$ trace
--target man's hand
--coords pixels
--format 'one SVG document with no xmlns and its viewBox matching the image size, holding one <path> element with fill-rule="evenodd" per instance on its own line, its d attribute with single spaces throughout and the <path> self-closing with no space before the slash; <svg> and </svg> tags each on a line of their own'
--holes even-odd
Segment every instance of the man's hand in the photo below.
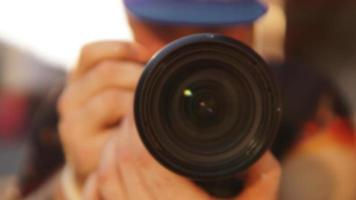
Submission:
<svg viewBox="0 0 356 200">
<path fill-rule="evenodd" d="M 73 169 L 79 184 L 84 182 L 88 175 L 96 169 L 104 147 L 110 137 L 118 132 L 121 127 L 120 122 L 123 118 L 128 113 L 132 106 L 133 93 L 143 68 L 143 64 L 150 56 L 145 56 L 144 51 L 138 46 L 121 42 L 99 42 L 85 46 L 82 51 L 77 67 L 69 78 L 68 83 L 61 97 L 58 105 L 58 109 L 60 113 L 60 122 L 59 126 L 61 139 L 64 147 L 66 158 L 68 163 Z"/>
<path fill-rule="evenodd" d="M 209 195 L 189 180 L 170 171 L 159 164 L 146 150 L 139 137 L 132 117 L 129 116 L 124 119 L 120 133 L 116 134 L 106 147 L 100 166 L 96 172 L 92 174 L 86 186 L 84 193 L 84 199 L 93 200 L 99 199 L 112 200 L 121 199 L 130 200 L 168 199 L 172 200 L 177 199 L 197 199 L 201 200 L 210 199 Z"/>
<path fill-rule="evenodd" d="M 99 169 L 92 174 L 86 185 L 84 192 L 84 199 L 89 200 L 99 200 L 97 199 L 112 200 L 121 199 L 130 200 L 171 199 L 169 200 L 182 199 L 197 199 L 201 200 L 214 199 L 191 181 L 172 172 L 160 165 L 146 150 L 138 136 L 132 117 L 128 117 L 124 119 L 122 131 L 114 137 L 106 147 Z M 240 195 L 234 198 L 238 200 L 271 200 L 276 198 L 278 187 L 280 173 L 280 169 L 278 163 L 270 153 L 266 153 L 255 165 L 251 167 L 247 173 L 246 180 L 247 185 Z"/>
</svg>

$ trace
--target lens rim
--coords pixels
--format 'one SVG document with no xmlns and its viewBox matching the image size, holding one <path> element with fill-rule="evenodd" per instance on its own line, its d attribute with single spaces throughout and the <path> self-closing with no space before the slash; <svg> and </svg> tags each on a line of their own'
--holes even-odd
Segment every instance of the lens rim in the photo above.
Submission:
<svg viewBox="0 0 356 200">
<path fill-rule="evenodd" d="M 279 126 L 281 115 L 281 102 L 278 88 L 272 77 L 273 76 L 268 66 L 260 56 L 254 51 L 242 43 L 231 38 L 220 35 L 208 33 L 202 33 L 188 36 L 177 40 L 169 44 L 155 55 L 147 64 L 139 82 L 136 91 L 134 105 L 134 113 L 136 125 L 140 136 L 145 146 L 155 159 L 168 168 L 179 174 L 186 176 L 195 180 L 213 180 L 226 178 L 243 171 L 257 161 L 271 145 L 273 141 Z M 166 153 L 159 142 L 160 139 L 156 137 L 154 127 L 152 127 L 152 121 L 160 113 L 149 113 L 150 109 L 148 104 L 152 103 L 149 96 L 153 94 L 151 92 L 155 84 L 169 75 L 161 73 L 165 70 L 157 68 L 168 66 L 161 63 L 167 63 L 168 59 L 183 49 L 193 45 L 223 45 L 239 53 L 235 56 L 240 56 L 242 61 L 257 68 L 258 76 L 262 77 L 259 84 L 262 84 L 269 96 L 269 101 L 270 112 L 267 121 L 261 121 L 261 124 L 268 123 L 268 133 L 269 139 L 265 138 L 263 143 L 256 147 L 252 146 L 257 144 L 254 141 L 249 144 L 255 151 L 253 156 L 236 166 L 234 162 L 230 162 L 232 166 L 219 170 L 207 170 L 195 169 L 191 166 L 183 166 L 170 160 L 169 152 Z M 240 67 L 245 67 L 242 63 Z M 252 152 L 244 152 L 248 154 Z M 263 125 L 256 125 L 261 127 Z M 257 91 L 251 91 L 255 93 Z"/>
</svg>

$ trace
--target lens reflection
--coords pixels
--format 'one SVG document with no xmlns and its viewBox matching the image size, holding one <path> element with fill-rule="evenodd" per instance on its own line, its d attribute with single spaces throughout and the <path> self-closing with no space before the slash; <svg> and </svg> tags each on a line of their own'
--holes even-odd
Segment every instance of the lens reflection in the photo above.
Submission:
<svg viewBox="0 0 356 200">
<path fill-rule="evenodd" d="M 183 91 L 183 95 L 186 97 L 192 97 L 193 96 L 193 92 L 189 89 L 186 89 Z"/>
<path fill-rule="evenodd" d="M 195 89 L 185 89 L 184 96 L 180 99 L 181 103 L 180 104 L 184 107 L 183 112 L 184 118 L 192 123 L 192 126 L 196 126 L 196 128 L 205 128 L 213 126 L 219 123 L 221 117 L 223 117 L 221 112 L 226 112 L 221 108 L 225 107 L 221 104 L 225 104 L 224 99 L 223 101 L 224 96 L 220 96 L 220 102 L 218 95 L 222 95 L 219 91 L 220 87 L 213 80 L 210 82 L 206 82 L 202 83 L 196 82 L 191 83 L 191 88 L 197 88 Z"/>
</svg>

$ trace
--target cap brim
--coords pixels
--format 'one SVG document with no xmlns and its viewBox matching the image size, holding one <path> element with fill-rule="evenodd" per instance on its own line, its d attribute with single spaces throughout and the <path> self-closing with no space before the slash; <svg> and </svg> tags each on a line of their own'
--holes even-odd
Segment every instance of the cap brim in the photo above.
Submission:
<svg viewBox="0 0 356 200">
<path fill-rule="evenodd" d="M 167 24 L 203 25 L 208 26 L 228 25 L 250 23 L 261 17 L 266 12 L 267 8 L 265 5 L 257 1 L 243 1 L 231 3 L 209 3 L 175 2 L 149 2 L 145 1 L 135 2 L 126 1 L 126 6 L 130 12 L 141 19 L 153 22 Z"/>
</svg>

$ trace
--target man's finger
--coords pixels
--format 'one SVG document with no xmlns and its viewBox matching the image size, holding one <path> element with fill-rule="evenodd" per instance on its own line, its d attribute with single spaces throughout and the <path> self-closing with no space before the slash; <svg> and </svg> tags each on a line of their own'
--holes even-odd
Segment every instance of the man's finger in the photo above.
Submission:
<svg viewBox="0 0 356 200">
<path fill-rule="evenodd" d="M 112 89 L 133 91 L 136 87 L 137 83 L 142 72 L 142 66 L 136 63 L 128 62 L 123 62 L 105 61 L 89 72 L 84 77 L 68 86 L 62 95 L 59 102 L 59 111 L 62 113 L 69 113 L 67 112 L 73 110 L 76 108 L 83 105 L 86 101 L 100 92 L 107 89 Z"/>
<path fill-rule="evenodd" d="M 94 66 L 104 60 L 123 60 L 140 62 L 144 63 L 148 60 L 150 56 L 141 45 L 135 44 L 119 41 L 103 41 L 101 42 L 97 42 L 89 44 L 83 47 L 78 62 L 77 67 L 72 75 L 71 80 L 76 80 L 84 74 Z"/>
<path fill-rule="evenodd" d="M 117 135 L 118 137 L 116 144 L 117 159 L 116 165 L 122 181 L 125 187 L 126 192 L 129 199 L 136 200 L 134 199 L 147 200 L 154 199 L 150 192 L 151 189 L 147 187 L 140 174 L 138 170 L 136 159 L 132 151 L 132 141 L 131 143 L 132 135 L 132 131 L 129 127 L 127 117 L 122 125 L 122 129 L 120 130 L 120 134 Z"/>
<path fill-rule="evenodd" d="M 89 176 L 88 180 L 87 180 L 85 185 L 83 189 L 83 200 L 100 200 L 99 197 L 98 189 L 97 178 L 96 174 L 91 174 L 93 175 Z"/>
<path fill-rule="evenodd" d="M 97 96 L 87 103 L 81 110 L 77 112 L 77 116 L 83 121 L 87 122 L 86 124 L 82 124 L 82 126 L 90 127 L 90 128 L 99 130 L 106 127 L 118 124 L 123 116 L 129 111 L 132 106 L 133 98 L 133 93 L 129 92 L 123 92 L 119 91 L 112 89 L 114 90 L 109 90 L 104 92 L 100 95 Z"/>
<path fill-rule="evenodd" d="M 105 148 L 102 155 L 103 155 L 98 171 L 98 188 L 100 199 L 107 200 L 113 200 L 128 199 L 127 192 L 126 190 L 120 174 L 116 168 L 116 157 L 117 155 L 115 151 L 116 147 L 116 143 L 115 145 L 117 135 L 113 135 L 113 138 L 110 139 Z M 120 132 L 115 134 L 122 134 Z"/>
<path fill-rule="evenodd" d="M 63 121 L 68 121 L 69 124 L 72 124 L 72 129 L 78 129 L 77 133 L 88 135 L 89 131 L 92 132 L 99 132 L 101 129 L 109 126 L 118 124 L 123 116 L 131 109 L 132 105 L 133 97 L 133 93 L 129 92 L 123 92 L 112 89 L 101 93 L 100 95 L 96 96 L 84 105 L 77 111 L 62 117 L 63 117 Z M 85 123 L 78 123 L 80 122 L 87 122 Z"/>
</svg>

